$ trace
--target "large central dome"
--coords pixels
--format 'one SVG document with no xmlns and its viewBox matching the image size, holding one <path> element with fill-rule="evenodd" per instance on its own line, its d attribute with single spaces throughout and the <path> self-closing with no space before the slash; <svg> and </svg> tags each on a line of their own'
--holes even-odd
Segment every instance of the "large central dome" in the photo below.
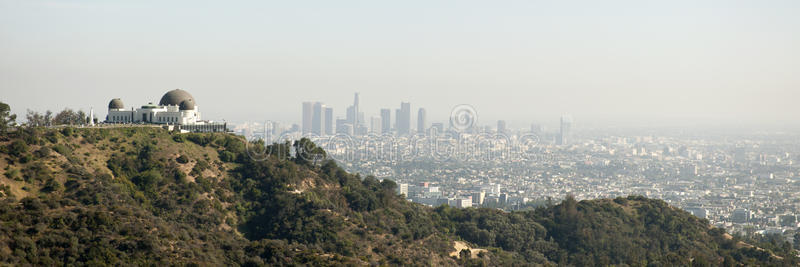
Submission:
<svg viewBox="0 0 800 267">
<path fill-rule="evenodd" d="M 163 106 L 172 105 L 180 105 L 184 100 L 189 100 L 193 103 L 197 103 L 191 95 L 187 92 L 183 90 L 179 89 L 175 89 L 166 93 L 160 100 L 159 105 Z"/>
<path fill-rule="evenodd" d="M 108 106 L 109 109 L 124 109 L 124 105 L 121 99 L 119 98 L 115 98 L 111 100 Z"/>
</svg>

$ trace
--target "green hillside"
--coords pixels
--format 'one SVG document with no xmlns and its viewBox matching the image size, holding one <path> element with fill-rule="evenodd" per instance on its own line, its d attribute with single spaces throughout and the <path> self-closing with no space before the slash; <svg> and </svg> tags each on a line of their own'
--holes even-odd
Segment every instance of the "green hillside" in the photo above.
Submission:
<svg viewBox="0 0 800 267">
<path fill-rule="evenodd" d="M 432 208 L 410 203 L 397 196 L 395 182 L 347 173 L 332 161 L 316 160 L 326 153 L 307 140 L 269 146 L 267 158 L 257 161 L 247 155 L 244 138 L 228 134 L 178 134 L 155 128 L 72 129 L 19 128 L 0 137 L 0 265 L 249 265 L 467 265 L 474 266 L 567 265 L 698 266 L 797 265 L 799 260 L 788 251 L 753 247 L 660 200 L 633 197 L 575 202 L 571 197 L 560 204 L 531 211 L 509 213 L 491 209 Z"/>
</svg>

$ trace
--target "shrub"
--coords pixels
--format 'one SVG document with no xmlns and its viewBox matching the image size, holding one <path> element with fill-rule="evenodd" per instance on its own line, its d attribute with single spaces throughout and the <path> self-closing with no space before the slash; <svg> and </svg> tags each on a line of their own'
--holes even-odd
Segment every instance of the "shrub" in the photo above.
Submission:
<svg viewBox="0 0 800 267">
<path fill-rule="evenodd" d="M 60 154 L 64 156 L 68 156 L 71 155 L 72 150 L 68 146 L 60 144 L 58 144 L 54 146 L 53 149 L 54 150 Z"/>
<path fill-rule="evenodd" d="M 219 156 L 220 160 L 224 162 L 234 162 L 236 158 L 236 155 L 233 153 L 228 151 L 224 151 L 219 154 Z"/>
<path fill-rule="evenodd" d="M 5 174 L 9 179 L 18 180 L 18 181 L 22 180 L 21 177 L 21 173 L 19 169 L 9 169 Z"/>
<path fill-rule="evenodd" d="M 48 156 L 49 156 L 52 150 L 48 147 L 45 146 L 34 152 L 34 156 L 35 156 L 38 158 L 44 158 Z"/>
<path fill-rule="evenodd" d="M 187 158 L 185 155 L 180 155 L 180 156 L 176 158 L 176 160 L 178 163 L 185 164 L 189 162 L 188 156 Z"/>
<path fill-rule="evenodd" d="M 47 180 L 44 186 L 40 191 L 48 193 L 58 191 L 62 189 L 62 185 L 56 180 L 51 178 Z"/>
<path fill-rule="evenodd" d="M 70 127 L 64 127 L 61 132 L 63 135 L 68 137 L 73 135 L 74 131 L 74 129 Z"/>
<path fill-rule="evenodd" d="M 181 134 L 177 134 L 173 136 L 173 141 L 180 143 L 182 143 L 186 141 L 187 140 L 185 136 Z"/>
<path fill-rule="evenodd" d="M 22 163 L 27 163 L 33 160 L 33 156 L 30 154 L 25 154 L 19 158 L 19 162 Z"/>
<path fill-rule="evenodd" d="M 16 140 L 7 146 L 7 153 L 12 156 L 14 157 L 18 157 L 27 152 L 29 148 L 27 144 L 24 141 L 20 140 Z"/>
<path fill-rule="evenodd" d="M 159 171 L 151 169 L 133 177 L 131 181 L 135 184 L 141 189 L 147 191 L 155 189 L 158 184 L 162 181 L 162 177 Z"/>
</svg>

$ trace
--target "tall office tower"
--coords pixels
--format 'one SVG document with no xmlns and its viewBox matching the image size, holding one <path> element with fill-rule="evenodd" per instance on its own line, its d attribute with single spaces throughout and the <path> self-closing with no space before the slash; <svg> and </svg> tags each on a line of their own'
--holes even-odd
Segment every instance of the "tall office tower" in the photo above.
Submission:
<svg viewBox="0 0 800 267">
<path fill-rule="evenodd" d="M 312 129 L 313 107 L 313 103 L 311 102 L 303 102 L 302 105 L 302 134 L 306 134 L 311 133 Z"/>
<path fill-rule="evenodd" d="M 391 110 L 389 109 L 381 109 L 380 113 L 381 119 L 381 125 L 382 123 L 381 132 L 383 133 L 387 133 L 391 132 L 391 119 L 390 121 L 391 114 Z"/>
<path fill-rule="evenodd" d="M 271 121 L 268 121 L 264 122 L 263 128 L 262 128 L 258 130 L 263 130 L 263 134 L 266 142 L 270 144 L 273 140 L 268 136 L 277 136 L 282 132 L 284 127 L 279 122 Z"/>
<path fill-rule="evenodd" d="M 557 144 L 560 145 L 564 145 L 568 144 L 568 139 L 570 138 L 571 134 L 572 120 L 571 116 L 567 115 L 562 115 L 560 121 L 560 130 L 559 134 L 557 138 Z"/>
<path fill-rule="evenodd" d="M 399 109 L 395 109 L 395 119 L 393 127 L 396 135 L 399 134 L 399 128 L 401 124 L 400 122 L 401 118 L 401 110 Z"/>
<path fill-rule="evenodd" d="M 312 127 L 311 133 L 318 135 L 322 135 L 325 127 L 324 122 L 324 117 L 323 113 L 326 106 L 320 102 L 316 102 L 313 104 Z"/>
<path fill-rule="evenodd" d="M 506 122 L 503 120 L 498 120 L 497 123 L 497 133 L 500 134 L 505 134 L 507 130 L 506 127 Z"/>
<path fill-rule="evenodd" d="M 410 133 L 410 111 L 411 113 L 410 103 L 406 102 L 401 102 L 401 106 L 399 110 L 399 115 L 397 119 L 398 126 L 397 127 L 397 131 L 398 135 L 406 135 Z"/>
<path fill-rule="evenodd" d="M 346 119 L 347 123 L 351 124 L 355 122 L 356 120 L 356 116 L 355 107 L 353 106 L 349 106 L 346 111 Z"/>
<path fill-rule="evenodd" d="M 381 134 L 382 126 L 380 117 L 374 117 L 374 116 L 370 118 L 370 127 L 369 132 L 372 133 L 377 134 Z"/>
<path fill-rule="evenodd" d="M 359 93 L 355 92 L 357 93 L 354 93 L 354 103 L 353 105 L 354 109 L 355 121 L 353 121 L 353 125 L 355 126 L 359 125 L 360 122 L 361 124 L 361 120 L 359 120 L 360 113 L 361 111 L 359 107 Z"/>
<path fill-rule="evenodd" d="M 418 112 L 417 125 L 417 132 L 424 135 L 426 133 L 427 127 L 426 114 L 426 110 L 423 108 L 419 108 Z"/>
<path fill-rule="evenodd" d="M 359 117 L 364 115 L 360 115 L 359 104 L 359 93 L 355 93 L 354 97 L 354 101 L 353 105 L 352 105 L 347 108 L 347 112 L 346 116 L 347 122 L 353 125 L 353 126 L 357 126 L 361 121 Z"/>
<path fill-rule="evenodd" d="M 325 126 L 324 129 L 324 135 L 333 135 L 334 133 L 333 108 L 329 107 L 326 107 L 324 111 L 324 122 Z"/>
</svg>

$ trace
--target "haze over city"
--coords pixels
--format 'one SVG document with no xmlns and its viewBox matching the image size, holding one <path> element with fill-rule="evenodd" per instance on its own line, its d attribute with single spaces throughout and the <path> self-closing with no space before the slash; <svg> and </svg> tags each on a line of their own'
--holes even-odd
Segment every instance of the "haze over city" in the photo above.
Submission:
<svg viewBox="0 0 800 267">
<path fill-rule="evenodd" d="M 336 108 L 336 116 L 344 116 L 344 107 L 352 103 L 352 92 L 361 92 L 362 110 L 369 116 L 376 116 L 381 108 L 395 108 L 402 101 L 428 109 L 429 120 L 445 122 L 453 105 L 469 103 L 479 111 L 480 122 L 490 124 L 499 119 L 507 120 L 510 127 L 526 128 L 534 121 L 555 124 L 562 113 L 573 114 L 578 125 L 613 122 L 622 125 L 695 124 L 797 126 L 800 94 L 800 66 L 799 3 L 795 1 L 673 1 L 658 3 L 635 1 L 558 1 L 510 1 L 498 3 L 475 1 L 400 1 L 396 2 L 344 1 L 316 1 L 215 3 L 187 1 L 4 1 L 0 1 L 0 78 L 3 100 L 13 103 L 12 112 L 24 115 L 25 109 L 58 111 L 66 107 L 86 110 L 93 106 L 101 118 L 109 98 L 120 97 L 131 103 L 157 102 L 153 97 L 176 87 L 188 90 L 202 101 L 197 104 L 216 120 L 241 121 L 278 120 L 299 123 L 301 101 L 321 101 Z"/>
</svg>

